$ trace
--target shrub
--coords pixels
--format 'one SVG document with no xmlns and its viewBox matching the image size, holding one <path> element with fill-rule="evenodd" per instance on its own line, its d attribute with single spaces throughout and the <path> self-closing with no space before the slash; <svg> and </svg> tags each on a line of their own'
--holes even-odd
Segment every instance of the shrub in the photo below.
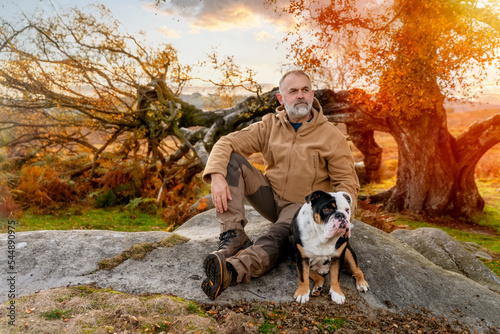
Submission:
<svg viewBox="0 0 500 334">
<path fill-rule="evenodd" d="M 130 210 L 132 214 L 135 210 L 139 210 L 141 212 L 151 214 L 156 214 L 158 208 L 156 203 L 156 199 L 152 198 L 146 198 L 140 197 L 138 198 L 132 199 L 125 207 L 125 208 Z"/>
<path fill-rule="evenodd" d="M 388 233 L 392 232 L 394 230 L 400 228 L 394 225 L 395 218 L 392 216 L 384 212 L 381 204 L 370 204 L 369 200 L 359 201 L 359 206 L 356 214 L 358 219 L 361 221 Z"/>
<path fill-rule="evenodd" d="M 116 200 L 116 196 L 114 192 L 110 189 L 109 188 L 104 190 L 99 190 L 91 194 L 90 197 L 95 197 L 95 199 L 94 203 L 95 207 L 100 208 L 110 207 L 114 205 Z"/>
<path fill-rule="evenodd" d="M 24 207 L 35 207 L 39 213 L 49 212 L 59 204 L 66 203 L 71 203 L 77 201 L 79 194 L 76 183 L 68 179 L 60 178 L 57 174 L 51 167 L 43 166 L 32 166 L 22 168 L 20 178 L 18 185 L 12 192 L 14 199 Z"/>
<path fill-rule="evenodd" d="M 9 218 L 12 217 L 17 217 L 20 215 L 21 211 L 18 205 L 13 200 L 9 189 L 7 185 L 0 183 L 0 218 L 5 217 Z"/>
<path fill-rule="evenodd" d="M 99 185 L 103 192 L 101 196 L 97 197 L 96 202 L 96 206 L 101 207 L 110 206 L 116 204 L 127 204 L 131 199 L 142 196 L 143 182 L 148 182 L 145 179 L 145 172 L 141 163 L 137 161 L 126 161 L 117 163 L 113 166 L 99 179 Z"/>
<path fill-rule="evenodd" d="M 207 191 L 200 177 L 194 177 L 189 184 L 182 184 L 170 183 L 165 185 L 166 189 L 162 193 L 160 200 L 160 203 L 164 210 L 162 214 L 162 219 L 169 223 L 171 229 L 172 229 L 181 225 L 195 215 L 205 210 L 206 206 L 205 202 L 200 203 L 199 208 L 191 209 L 191 205 Z"/>
</svg>

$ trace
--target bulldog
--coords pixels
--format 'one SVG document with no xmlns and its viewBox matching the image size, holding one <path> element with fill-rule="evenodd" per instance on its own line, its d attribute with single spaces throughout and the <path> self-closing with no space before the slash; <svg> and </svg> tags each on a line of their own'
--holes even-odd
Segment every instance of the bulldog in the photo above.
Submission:
<svg viewBox="0 0 500 334">
<path fill-rule="evenodd" d="M 350 222 L 351 214 L 350 210 L 351 196 L 345 192 L 331 192 L 315 191 L 306 197 L 306 202 L 296 213 L 291 223 L 290 240 L 293 250 L 292 256 L 297 268 L 299 281 L 299 286 L 294 295 L 297 302 L 302 303 L 309 301 L 310 290 L 309 281 L 310 277 L 314 282 L 314 286 L 311 292 L 311 296 L 318 296 L 323 289 L 326 274 L 330 272 L 330 294 L 333 301 L 338 304 L 344 304 L 345 297 L 340 288 L 339 279 L 345 260 L 356 281 L 357 290 L 366 292 L 369 287 L 359 266 L 357 258 L 348 241 L 353 226 Z"/>
</svg>

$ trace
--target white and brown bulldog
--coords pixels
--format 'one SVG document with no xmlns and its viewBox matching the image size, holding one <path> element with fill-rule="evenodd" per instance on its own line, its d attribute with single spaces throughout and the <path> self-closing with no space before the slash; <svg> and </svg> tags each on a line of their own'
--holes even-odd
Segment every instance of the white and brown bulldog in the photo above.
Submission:
<svg viewBox="0 0 500 334">
<path fill-rule="evenodd" d="M 328 193 L 321 191 L 316 191 L 306 197 L 306 202 L 297 212 L 291 224 L 290 240 L 294 251 L 293 258 L 296 264 L 299 278 L 299 286 L 294 295 L 297 302 L 304 303 L 308 301 L 310 293 L 309 284 L 309 277 L 315 282 L 311 294 L 316 297 L 321 293 L 325 280 L 324 276 L 330 271 L 330 294 L 333 301 L 338 304 L 344 304 L 345 297 L 340 288 L 339 282 L 341 269 L 346 261 L 356 281 L 356 288 L 360 291 L 366 292 L 369 287 L 360 268 L 355 253 L 348 243 L 352 225 L 350 221 L 351 214 L 350 210 L 351 196 L 345 192 L 334 192 Z"/>
</svg>

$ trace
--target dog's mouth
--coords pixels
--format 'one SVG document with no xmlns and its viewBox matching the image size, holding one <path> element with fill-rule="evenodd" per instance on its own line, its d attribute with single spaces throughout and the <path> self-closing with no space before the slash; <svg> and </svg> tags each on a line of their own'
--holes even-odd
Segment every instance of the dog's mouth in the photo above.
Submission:
<svg viewBox="0 0 500 334">
<path fill-rule="evenodd" d="M 335 215 L 336 216 L 331 216 L 325 228 L 325 237 L 328 239 L 338 236 L 343 236 L 347 238 L 350 236 L 350 221 L 343 216 Z"/>
</svg>

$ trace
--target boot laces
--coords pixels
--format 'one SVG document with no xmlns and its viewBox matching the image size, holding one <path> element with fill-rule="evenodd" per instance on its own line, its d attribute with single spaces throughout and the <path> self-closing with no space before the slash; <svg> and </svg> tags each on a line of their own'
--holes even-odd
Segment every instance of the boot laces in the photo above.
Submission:
<svg viewBox="0 0 500 334">
<path fill-rule="evenodd" d="M 219 238 L 220 243 L 219 244 L 219 250 L 221 249 L 225 249 L 228 244 L 229 244 L 230 240 L 236 236 L 237 236 L 237 233 L 233 230 L 229 230 L 229 231 L 222 233 Z"/>
</svg>

